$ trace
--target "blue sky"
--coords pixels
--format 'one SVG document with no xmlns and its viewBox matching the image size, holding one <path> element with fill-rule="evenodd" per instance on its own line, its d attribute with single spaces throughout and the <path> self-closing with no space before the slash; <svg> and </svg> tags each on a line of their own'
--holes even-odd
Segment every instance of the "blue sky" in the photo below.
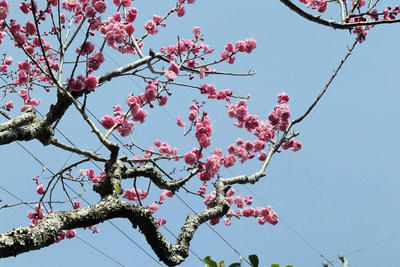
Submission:
<svg viewBox="0 0 400 267">
<path fill-rule="evenodd" d="M 399 239 L 394 238 L 383 243 L 355 252 L 356 250 L 399 234 L 398 153 L 400 146 L 397 136 L 400 129 L 398 108 L 399 90 L 398 59 L 399 27 L 395 25 L 384 25 L 371 29 L 365 42 L 357 47 L 321 101 L 309 117 L 296 127 L 304 149 L 295 153 L 288 151 L 274 156 L 265 176 L 257 185 L 235 188 L 239 194 L 256 194 L 254 206 L 271 205 L 281 218 L 279 225 L 259 225 L 252 218 L 233 221 L 230 227 L 220 224 L 212 228 L 242 255 L 258 254 L 263 267 L 272 263 L 291 264 L 297 267 L 321 265 L 325 258 L 335 260 L 338 253 L 346 255 L 351 266 L 398 266 Z M 239 55 L 234 65 L 220 64 L 218 70 L 246 72 L 250 69 L 258 71 L 255 77 L 208 77 L 205 81 L 215 84 L 218 89 L 230 88 L 238 95 L 250 94 L 249 111 L 265 118 L 275 104 L 276 94 L 283 91 L 289 94 L 293 118 L 301 115 L 312 102 L 352 43 L 354 38 L 348 31 L 335 30 L 306 21 L 277 1 L 220 1 L 203 0 L 187 7 L 187 14 L 182 18 L 172 17 L 167 22 L 167 28 L 145 42 L 146 49 L 158 50 L 162 46 L 175 43 L 177 38 L 190 38 L 193 26 L 200 26 L 205 36 L 205 41 L 219 53 L 228 41 L 234 42 L 251 36 L 258 41 L 257 49 L 251 55 Z M 119 266 L 75 237 L 44 249 L 1 260 L 3 266 Z M 179 146 L 182 133 L 173 120 L 178 115 L 184 116 L 192 98 L 202 99 L 197 92 L 182 88 L 172 88 L 173 95 L 164 110 L 157 108 L 150 114 L 147 122 L 135 129 L 134 138 L 144 146 L 151 145 L 155 138 L 163 139 L 172 145 Z M 42 167 L 15 143 L 1 147 L 0 156 L 3 173 L 0 185 L 28 202 L 37 200 L 32 179 L 38 173 L 44 178 L 50 175 L 48 171 L 42 172 Z M 108 223 L 98 225 L 101 232 L 94 235 L 90 231 L 79 230 L 77 235 L 126 266 L 157 266 L 152 259 Z M 88 107 L 99 118 L 112 112 L 112 106 L 122 102 L 132 90 L 139 92 L 143 82 L 121 77 L 89 96 Z M 239 261 L 239 256 L 217 235 L 204 224 L 195 235 L 191 245 L 192 250 L 202 258 L 207 256 L 228 262 Z M 234 128 L 223 107 L 210 102 L 210 117 L 214 120 L 214 144 L 226 147 L 238 137 L 249 137 L 244 131 Z M 85 124 L 79 122 L 79 117 L 73 109 L 57 127 L 76 144 L 92 150 L 100 146 Z M 37 141 L 23 144 L 54 172 L 61 168 L 70 155 L 51 147 L 42 147 Z M 177 234 L 185 218 L 191 212 L 180 200 L 173 198 L 157 214 L 168 219 L 167 228 Z M 133 3 L 140 13 L 135 26 L 138 32 L 143 31 L 142 25 L 154 14 L 163 14 L 173 5 L 173 1 L 137 1 Z M 0 231 L 6 231 L 18 226 L 28 225 L 29 221 L 25 216 L 30 207 L 22 206 L 16 208 L 0 210 L 2 220 Z M 127 220 L 111 220 L 153 257 L 155 256 L 138 231 L 131 228 Z M 254 161 L 220 172 L 224 177 L 255 172 L 261 163 Z M 117 55 L 108 48 L 104 72 L 136 58 Z M 199 211 L 205 207 L 200 201 L 181 191 L 178 195 L 195 210 Z M 193 252 L 181 266 L 203 266 Z M 16 203 L 15 198 L 0 190 L 0 197 L 4 203 Z M 92 203 L 97 200 L 97 195 L 88 191 L 84 197 Z M 184 141 L 184 147 L 189 149 L 195 142 L 189 135 Z M 54 95 L 40 95 L 42 99 L 53 99 Z M 80 158 L 72 155 L 68 163 Z M 45 113 L 47 105 L 38 108 Z M 173 237 L 166 232 L 167 236 L 172 243 Z M 340 266 L 339 261 L 332 261 L 336 266 Z M 196 85 L 204 81 L 195 80 Z M 82 167 L 95 167 L 88 164 Z"/>
</svg>

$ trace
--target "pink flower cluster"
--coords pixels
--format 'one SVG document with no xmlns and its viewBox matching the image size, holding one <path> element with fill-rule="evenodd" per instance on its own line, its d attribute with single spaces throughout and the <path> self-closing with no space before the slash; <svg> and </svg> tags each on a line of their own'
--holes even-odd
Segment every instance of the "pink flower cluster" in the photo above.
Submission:
<svg viewBox="0 0 400 267">
<path fill-rule="evenodd" d="M 252 142 L 250 141 L 245 141 L 239 137 L 236 142 L 237 146 L 233 145 L 233 144 L 228 147 L 228 149 L 229 155 L 225 156 L 224 161 L 224 166 L 227 167 L 233 166 L 236 161 L 235 157 L 239 158 L 241 163 L 244 163 L 247 159 L 251 159 L 255 157 L 255 153 L 260 152 L 259 157 L 258 155 L 259 160 L 264 160 L 266 155 L 266 153 L 261 151 L 266 147 L 266 142 L 262 140 L 256 140 Z"/>
<path fill-rule="evenodd" d="M 199 177 L 201 181 L 207 181 L 211 180 L 219 170 L 221 166 L 221 159 L 223 155 L 222 151 L 219 149 L 215 149 L 211 154 L 210 156 L 206 158 L 206 162 L 205 163 L 201 163 L 200 162 L 199 167 L 202 171 L 199 173 Z"/>
<path fill-rule="evenodd" d="M 146 207 L 152 214 L 156 212 L 159 208 L 159 205 L 163 204 L 165 200 L 169 197 L 171 198 L 174 195 L 172 191 L 168 190 L 164 190 L 160 195 L 159 197 L 159 201 L 156 201 Z M 158 224 L 159 222 L 159 226 L 163 225 L 167 222 L 166 221 L 164 218 L 163 220 L 159 219 Z"/>
<path fill-rule="evenodd" d="M 166 71 L 165 75 L 168 79 L 172 81 L 173 80 L 176 78 L 179 73 L 180 68 L 175 62 L 171 61 L 169 66 L 168 71 Z"/>
<path fill-rule="evenodd" d="M 199 144 L 202 148 L 206 148 L 210 145 L 211 141 L 210 137 L 212 134 L 211 121 L 209 117 L 206 112 L 204 112 L 202 117 L 201 118 L 197 118 L 196 122 L 195 131 L 195 135 L 197 139 Z"/>
<path fill-rule="evenodd" d="M 158 204 L 163 204 L 165 200 L 169 197 L 169 198 L 173 197 L 174 193 L 172 191 L 168 190 L 165 190 L 160 194 Z"/>
<path fill-rule="evenodd" d="M 238 122 L 234 124 L 236 126 L 240 128 L 244 127 L 250 132 L 259 126 L 259 120 L 257 116 L 249 114 L 248 109 L 247 103 L 245 99 L 240 100 L 240 101 L 230 105 L 225 105 L 228 109 L 228 116 L 232 118 L 236 118 Z"/>
<path fill-rule="evenodd" d="M 9 11 L 9 6 L 10 6 L 8 2 L 4 0 L 0 1 L 0 20 L 5 20 L 7 18 Z"/>
<path fill-rule="evenodd" d="M 136 18 L 137 14 L 137 10 L 134 8 L 130 8 L 127 13 L 125 20 L 127 21 L 122 21 L 121 13 L 118 12 L 108 18 L 101 23 L 100 31 L 110 47 L 116 49 L 122 53 L 128 53 L 135 54 L 136 52 L 133 46 L 129 42 L 129 36 L 132 35 L 135 30 L 134 26 L 131 24 Z M 144 46 L 142 42 L 139 46 L 140 47 Z"/>
<path fill-rule="evenodd" d="M 184 6 L 183 5 L 186 1 L 186 0 L 179 0 L 179 5 L 173 10 L 177 13 L 178 17 L 181 17 L 185 15 L 186 10 Z M 187 0 L 187 2 L 189 4 L 191 4 L 195 2 L 195 0 Z"/>
<path fill-rule="evenodd" d="M 188 117 L 189 121 L 195 121 L 200 112 L 199 107 L 200 106 L 196 103 L 194 104 L 193 104 L 189 106 L 189 111 L 190 109 L 189 115 Z"/>
<path fill-rule="evenodd" d="M 21 111 L 24 111 L 26 109 L 27 105 L 36 106 L 38 106 L 41 102 L 41 100 L 38 100 L 34 98 L 30 98 L 29 93 L 27 89 L 21 89 L 18 93 L 19 96 L 23 99 L 25 104 L 21 107 Z"/>
<path fill-rule="evenodd" d="M 147 198 L 148 196 L 148 192 L 140 189 L 135 190 L 135 188 L 131 188 L 133 189 L 127 189 L 122 197 L 123 198 L 133 201 L 138 201 L 138 196 L 140 200 L 143 200 Z M 136 192 L 137 190 L 137 194 Z"/>
<path fill-rule="evenodd" d="M 2 64 L 0 66 L 0 72 L 6 72 L 8 71 L 8 67 L 12 64 L 13 60 L 14 59 L 10 56 L 5 58 L 4 57 Z"/>
<path fill-rule="evenodd" d="M 103 56 L 102 52 L 95 52 L 92 56 L 88 58 L 88 65 L 90 69 L 89 72 L 91 72 L 95 70 L 98 70 L 100 66 L 105 60 L 104 55 Z"/>
<path fill-rule="evenodd" d="M 96 16 L 98 11 L 98 13 L 104 13 L 107 7 L 106 2 L 105 0 L 78 0 L 80 1 L 72 0 L 63 0 L 62 3 L 62 8 L 70 12 L 74 12 L 74 16 L 75 18 L 74 23 L 78 23 L 82 20 L 84 16 L 87 17 L 92 18 Z M 53 0 L 53 4 L 55 6 L 57 6 L 58 0 Z M 54 4 L 56 1 L 57 3 L 57 4 Z"/>
<path fill-rule="evenodd" d="M 158 147 L 160 153 L 165 155 L 169 155 L 176 156 L 177 154 L 177 149 L 175 148 L 171 148 L 167 142 L 162 142 L 158 140 L 157 139 L 154 143 L 155 146 Z"/>
<path fill-rule="evenodd" d="M 326 11 L 328 6 L 327 0 L 301 0 L 299 1 L 307 5 L 307 7 L 311 7 L 313 9 L 317 9 L 318 11 L 318 12 L 322 13 Z M 360 0 L 363 1 L 365 2 L 365 0 Z M 351 0 L 353 1 L 355 0 Z"/>
<path fill-rule="evenodd" d="M 158 32 L 157 24 L 161 21 L 161 17 L 157 16 L 153 16 L 153 19 L 146 22 L 144 25 L 145 30 L 150 34 L 153 35 L 157 34 Z"/>
<path fill-rule="evenodd" d="M 13 102 L 11 101 L 6 101 L 4 104 L 4 108 L 8 111 L 9 111 L 14 108 Z"/>
<path fill-rule="evenodd" d="M 191 151 L 187 152 L 184 156 L 184 160 L 187 164 L 192 165 L 194 164 L 203 156 L 197 148 L 193 148 Z"/>
<path fill-rule="evenodd" d="M 129 7 L 131 4 L 132 0 L 113 0 L 113 3 L 118 7 L 120 7 L 122 5 L 125 7 Z"/>
<path fill-rule="evenodd" d="M 229 101 L 231 96 L 232 96 L 232 91 L 228 89 L 222 90 L 221 90 L 217 92 L 215 86 L 212 84 L 203 84 L 200 88 L 201 95 L 202 94 L 207 94 L 209 99 L 215 99 L 219 100 L 223 99 L 227 101 Z"/>
<path fill-rule="evenodd" d="M 31 222 L 30 226 L 31 228 L 37 225 L 44 217 L 45 216 L 42 211 L 45 209 L 41 206 L 43 205 L 36 204 L 35 209 L 36 210 L 32 210 L 28 211 L 27 216 L 30 220 L 31 218 Z"/>
<path fill-rule="evenodd" d="M 110 115 L 106 115 L 100 120 L 104 128 L 108 129 L 112 128 L 116 124 L 120 125 L 116 128 L 122 137 L 128 136 L 131 132 L 134 125 L 134 121 L 139 121 L 143 123 L 148 112 L 140 107 L 144 104 L 145 99 L 153 99 L 152 97 L 154 94 L 152 92 L 148 93 L 153 89 L 147 89 L 145 94 L 139 96 L 135 96 L 131 94 L 128 97 L 126 101 L 130 109 L 130 113 L 126 114 L 126 115 L 122 113 L 122 109 L 120 105 L 114 106 L 114 117 L 108 116 Z M 129 119 L 132 117 L 132 120 Z"/>
<path fill-rule="evenodd" d="M 226 194 L 225 197 L 226 201 L 231 205 L 235 205 L 237 208 L 236 213 L 231 206 L 230 208 L 224 218 L 224 222 L 227 226 L 231 225 L 231 218 L 234 217 L 238 219 L 241 217 L 255 217 L 261 226 L 267 222 L 273 225 L 278 224 L 279 218 L 275 211 L 274 212 L 270 206 L 253 208 L 249 206 L 253 204 L 252 195 L 247 195 L 244 197 L 239 195 L 234 197 L 235 191 L 232 187 Z M 215 202 L 216 192 L 214 191 L 205 196 L 204 204 L 211 208 L 215 206 Z M 210 224 L 214 225 L 218 224 L 221 218 L 215 218 L 210 220 Z"/>
<path fill-rule="evenodd" d="M 290 148 L 295 152 L 301 149 L 302 147 L 302 143 L 299 141 L 294 140 L 292 137 L 291 139 L 287 141 L 282 144 L 282 148 L 286 150 Z"/>
<path fill-rule="evenodd" d="M 69 230 L 62 230 L 60 234 L 57 238 L 56 241 L 57 243 L 66 238 L 69 239 L 70 239 L 76 236 L 76 231 L 73 229 Z"/>
<path fill-rule="evenodd" d="M 235 60 L 235 59 L 234 55 L 239 52 L 243 52 L 250 53 L 257 47 L 257 43 L 252 37 L 244 40 L 244 41 L 240 40 L 235 43 L 234 47 L 232 43 L 227 43 L 225 46 L 225 50 L 221 52 L 221 56 L 220 60 L 226 60 L 228 63 L 233 64 Z"/>
<path fill-rule="evenodd" d="M 158 227 L 165 225 L 167 221 L 165 220 L 167 219 L 163 219 L 159 217 L 157 220 L 157 223 Z"/>
<path fill-rule="evenodd" d="M 289 124 L 289 119 L 291 114 L 289 104 L 288 106 L 289 97 L 288 95 L 284 93 L 280 93 L 279 95 L 278 93 L 278 105 L 276 105 L 268 116 L 268 118 L 272 126 L 273 126 L 281 131 L 285 131 L 287 127 Z"/>
<path fill-rule="evenodd" d="M 95 175 L 94 169 L 91 168 L 89 169 L 80 170 L 80 175 L 85 177 L 89 177 L 93 183 L 98 183 L 100 177 Z"/>
<path fill-rule="evenodd" d="M 39 183 L 36 188 L 37 193 L 41 195 L 45 194 L 46 191 L 43 184 L 41 183 Z"/>
<path fill-rule="evenodd" d="M 209 45 L 204 44 L 203 40 L 200 36 L 201 31 L 200 27 L 196 26 L 193 31 L 194 36 L 192 40 L 188 39 L 179 39 L 178 44 L 166 47 L 162 47 L 160 50 L 161 53 L 165 53 L 165 56 L 173 62 L 176 57 L 181 56 L 186 53 L 185 60 L 184 64 L 189 68 L 193 69 L 198 68 L 199 64 L 198 59 L 203 60 L 206 54 L 210 54 L 214 51 L 208 47 Z M 167 76 L 170 80 L 175 78 L 178 73 L 179 69 L 176 68 L 176 66 L 170 65 Z M 200 71 L 199 73 L 200 79 L 208 75 L 205 73 L 211 69 L 208 67 L 200 67 Z M 194 75 L 190 75 L 189 78 L 190 80 L 194 78 Z M 193 55 L 189 59 L 189 54 Z"/>
<path fill-rule="evenodd" d="M 76 79 L 73 78 L 71 79 L 68 78 L 66 82 L 70 84 L 69 89 L 71 91 L 80 91 L 86 89 L 90 91 L 93 91 L 98 85 L 98 81 L 97 77 L 90 75 L 89 75 L 86 77 L 80 75 L 76 77 Z"/>
<path fill-rule="evenodd" d="M 168 52 L 173 52 L 173 53 L 178 56 L 181 52 L 182 53 L 190 51 L 192 53 L 197 57 L 200 53 L 205 54 L 212 54 L 213 50 L 207 45 L 202 42 L 198 43 L 199 39 L 197 35 L 195 35 L 193 40 L 185 39 L 180 39 L 178 43 L 173 47 L 169 47 L 167 48 Z M 188 67 L 193 67 L 198 65 L 198 63 L 193 63 L 195 62 L 188 61 Z"/>
</svg>

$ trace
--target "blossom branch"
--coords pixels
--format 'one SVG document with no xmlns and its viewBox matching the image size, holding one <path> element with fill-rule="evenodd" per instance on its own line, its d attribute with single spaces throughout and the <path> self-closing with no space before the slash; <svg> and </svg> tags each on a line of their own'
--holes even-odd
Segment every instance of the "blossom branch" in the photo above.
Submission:
<svg viewBox="0 0 400 267">
<path fill-rule="evenodd" d="M 349 57 L 359 41 L 356 40 L 348 51 L 344 57 L 340 62 L 338 66 L 334 71 L 334 72 L 325 85 L 320 93 L 311 105 L 303 115 L 296 119 L 292 122 L 291 123 L 286 131 L 290 130 L 291 126 L 292 126 L 302 121 L 312 110 L 317 104 L 321 98 L 325 93 L 330 85 L 337 75 L 339 71 L 348 58 Z"/>
<path fill-rule="evenodd" d="M 305 11 L 289 0 L 280 0 L 281 2 L 293 11 L 304 18 L 311 21 L 322 25 L 331 27 L 335 29 L 351 29 L 357 26 L 366 26 L 371 25 L 386 24 L 399 23 L 400 19 L 386 20 L 372 21 L 364 22 L 348 23 L 342 22 L 344 23 L 339 23 L 333 20 L 328 20 L 324 19 L 319 16 L 316 16 L 309 13 Z"/>
</svg>

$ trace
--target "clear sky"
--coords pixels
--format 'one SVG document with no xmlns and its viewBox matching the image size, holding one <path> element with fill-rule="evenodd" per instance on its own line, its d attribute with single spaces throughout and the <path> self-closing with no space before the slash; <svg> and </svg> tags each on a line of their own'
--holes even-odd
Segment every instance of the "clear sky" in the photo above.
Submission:
<svg viewBox="0 0 400 267">
<path fill-rule="evenodd" d="M 399 266 L 400 233 L 398 152 L 400 148 L 398 139 L 400 114 L 398 102 L 400 98 L 398 66 L 399 57 L 398 48 L 400 32 L 398 25 L 383 25 L 371 29 L 366 41 L 357 47 L 315 110 L 297 128 L 304 148 L 296 153 L 289 151 L 275 155 L 267 171 L 267 176 L 254 186 L 234 187 L 239 194 L 254 194 L 254 206 L 270 205 L 279 215 L 281 220 L 276 227 L 268 224 L 261 226 L 253 219 L 234 220 L 228 228 L 222 223 L 212 227 L 218 235 L 205 225 L 200 227 L 190 245 L 193 252 L 181 266 L 204 266 L 194 253 L 203 258 L 207 256 L 230 263 L 240 259 L 232 247 L 242 255 L 257 254 L 263 267 L 272 263 L 291 264 L 297 267 L 320 266 L 325 258 L 331 260 L 334 266 L 340 266 L 336 254 L 345 254 L 351 266 Z M 217 69 L 224 71 L 246 72 L 250 69 L 258 71 L 254 77 L 211 76 L 204 80 L 220 89 L 231 88 L 237 96 L 250 94 L 249 111 L 265 119 L 276 101 L 276 94 L 283 91 L 289 94 L 293 118 L 301 115 L 316 97 L 354 40 L 348 31 L 334 30 L 305 20 L 277 1 L 199 0 L 187 7 L 187 14 L 182 18 L 172 17 L 167 22 L 167 28 L 145 42 L 145 52 L 150 48 L 158 51 L 160 47 L 176 43 L 177 37 L 190 39 L 193 26 L 201 26 L 207 44 L 216 49 L 216 58 L 227 41 L 233 42 L 252 36 L 257 42 L 257 48 L 251 55 L 239 55 L 234 65 L 220 64 Z M 139 232 L 131 228 L 127 220 L 111 220 L 149 255 L 144 252 L 108 223 L 99 224 L 100 233 L 94 234 L 87 230 L 77 230 L 78 236 L 126 266 L 158 266 L 151 257 L 156 257 Z M 116 263 L 75 237 L 41 250 L 27 253 L 0 261 L 0 266 L 118 266 Z M 179 115 L 186 116 L 191 99 L 201 97 L 197 92 L 182 88 L 170 87 L 173 94 L 164 110 L 157 108 L 149 115 L 148 122 L 135 129 L 134 138 L 146 148 L 157 138 L 167 141 L 172 145 L 180 146 L 182 131 L 175 126 L 174 118 Z M 43 178 L 51 176 L 33 158 L 15 143 L 0 148 L 1 186 L 26 201 L 38 200 L 32 178 L 38 174 Z M 88 107 L 99 118 L 112 112 L 112 106 L 122 102 L 132 90 L 138 92 L 144 83 L 137 79 L 120 78 L 101 88 L 88 99 Z M 237 137 L 249 138 L 245 132 L 234 128 L 223 107 L 214 105 L 210 116 L 214 121 L 214 145 L 224 147 L 234 142 Z M 75 143 L 89 149 L 96 149 L 99 145 L 85 124 L 77 122 L 80 118 L 73 111 L 61 121 L 58 128 Z M 80 158 L 49 147 L 43 147 L 37 141 L 23 144 L 54 172 Z M 185 218 L 191 211 L 177 198 L 168 200 L 157 214 L 167 219 L 166 228 L 177 234 Z M 174 1 L 148 1 L 138 0 L 133 3 L 139 11 L 139 17 L 135 25 L 137 32 L 143 33 L 143 24 L 154 14 L 163 14 L 173 6 Z M 26 214 L 30 207 L 22 206 L 16 208 L 0 210 L 2 232 L 30 224 Z M 134 60 L 133 56 L 121 56 L 106 48 L 106 63 L 103 72 Z M 224 177 L 255 172 L 261 163 L 254 161 L 220 172 Z M 179 196 L 196 211 L 203 210 L 202 201 L 180 191 Z M 14 203 L 19 201 L 0 189 L 0 197 L 4 203 Z M 99 198 L 86 185 L 87 192 L 83 197 L 93 203 Z M 193 137 L 189 136 L 184 141 L 184 147 L 189 149 L 194 143 Z M 38 109 L 45 113 L 48 106 L 44 105 Z M 164 230 L 171 243 L 175 239 Z M 42 96 L 43 100 L 55 98 L 51 96 Z M 91 163 L 82 167 L 95 168 Z M 199 85 L 205 81 L 194 80 Z M 59 200 L 66 199 L 61 193 Z"/>
</svg>

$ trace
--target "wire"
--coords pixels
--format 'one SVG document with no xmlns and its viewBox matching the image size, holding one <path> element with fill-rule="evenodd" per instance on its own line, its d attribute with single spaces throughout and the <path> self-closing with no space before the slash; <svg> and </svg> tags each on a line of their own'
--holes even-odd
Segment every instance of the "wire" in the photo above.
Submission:
<svg viewBox="0 0 400 267">
<path fill-rule="evenodd" d="M 378 241 L 374 242 L 359 248 L 345 254 L 342 256 L 349 256 L 359 252 L 370 248 L 387 242 L 397 238 L 400 237 L 400 233 L 397 233 L 385 239 Z"/>
<path fill-rule="evenodd" d="M 124 265 L 117 261 L 101 250 L 97 248 L 81 238 L 82 237 L 76 236 L 76 238 L 77 238 L 84 243 L 94 249 L 108 258 L 113 261 L 117 264 L 124 267 L 126 265 Z"/>
<path fill-rule="evenodd" d="M 330 264 L 330 265 L 335 266 L 332 261 L 333 260 L 330 260 L 318 249 L 302 235 L 298 232 L 295 228 L 288 224 L 289 223 L 280 216 L 279 218 L 283 223 L 287 227 L 295 234 L 309 247 L 313 250 L 322 258 Z M 245 184 L 245 188 L 253 194 L 263 205 L 267 205 L 265 201 L 258 196 L 249 186 Z"/>
</svg>

